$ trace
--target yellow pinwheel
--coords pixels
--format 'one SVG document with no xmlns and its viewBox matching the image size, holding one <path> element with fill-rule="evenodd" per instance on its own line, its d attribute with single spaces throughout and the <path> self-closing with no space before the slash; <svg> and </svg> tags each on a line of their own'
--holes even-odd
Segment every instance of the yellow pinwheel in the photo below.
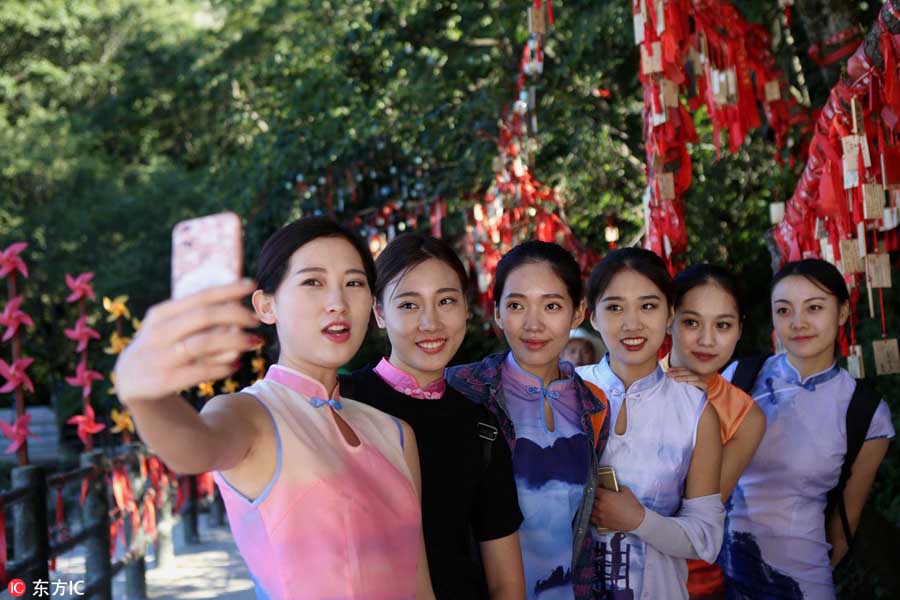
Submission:
<svg viewBox="0 0 900 600">
<path fill-rule="evenodd" d="M 109 394 L 114 395 L 118 394 L 115 388 L 115 373 L 111 372 L 109 375 L 110 382 L 112 383 L 107 392 Z"/>
<path fill-rule="evenodd" d="M 109 342 L 109 346 L 103 349 L 106 354 L 115 355 L 121 353 L 131 341 L 131 338 L 126 336 L 121 336 L 118 332 L 114 332 L 110 335 Z"/>
<path fill-rule="evenodd" d="M 103 298 L 103 306 L 106 311 L 110 313 L 107 322 L 113 322 L 120 318 L 130 319 L 131 315 L 129 310 L 126 305 L 129 297 L 126 295 L 120 295 L 113 299 L 106 297 Z"/>
<path fill-rule="evenodd" d="M 223 382 L 222 387 L 222 392 L 230 394 L 236 392 L 239 387 L 239 383 L 230 377 Z"/>
<path fill-rule="evenodd" d="M 132 433 L 136 431 L 130 414 L 127 410 L 119 411 L 114 407 L 111 411 L 111 417 L 115 425 L 109 430 L 113 433 L 121 433 L 125 431 Z"/>
<path fill-rule="evenodd" d="M 209 381 L 198 384 L 198 394 L 202 397 L 211 397 L 215 395 L 215 392 L 213 382 Z"/>
<path fill-rule="evenodd" d="M 256 374 L 261 375 L 265 372 L 266 366 L 266 362 L 265 358 L 261 356 L 257 356 L 252 359 L 251 362 L 252 369 Z"/>
</svg>

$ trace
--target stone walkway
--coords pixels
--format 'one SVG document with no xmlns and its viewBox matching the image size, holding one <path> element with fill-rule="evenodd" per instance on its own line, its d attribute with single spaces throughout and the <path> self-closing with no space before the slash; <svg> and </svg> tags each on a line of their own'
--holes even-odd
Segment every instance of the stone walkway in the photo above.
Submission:
<svg viewBox="0 0 900 600">
<path fill-rule="evenodd" d="M 235 600 L 255 600 L 255 595 L 247 567 L 237 550 L 228 527 L 212 527 L 208 525 L 208 515 L 201 513 L 199 525 L 200 545 L 184 545 L 180 520 L 175 527 L 173 534 L 176 556 L 170 567 L 155 568 L 152 561 L 147 563 L 147 597 L 154 600 L 195 600 L 206 599 Z M 124 598 L 124 593 L 120 596 L 114 592 L 114 598 Z"/>
<path fill-rule="evenodd" d="M 190 545 L 184 544 L 181 520 L 176 524 L 173 533 L 175 557 L 168 567 L 155 567 L 153 557 L 148 557 L 146 573 L 147 597 L 153 600 L 196 600 L 209 599 L 232 600 L 255 600 L 255 595 L 249 573 L 235 546 L 228 527 L 210 527 L 207 514 L 201 513 L 199 517 L 200 544 Z M 59 558 L 57 562 L 57 569 L 50 574 L 51 583 L 55 581 L 83 581 L 85 571 L 83 549 L 77 546 L 73 551 Z M 121 572 L 113 581 L 113 599 L 125 600 L 125 575 Z M 0 595 L 0 599 L 10 598 L 4 591 Z M 67 598 L 63 595 L 55 594 L 52 598 Z"/>
</svg>

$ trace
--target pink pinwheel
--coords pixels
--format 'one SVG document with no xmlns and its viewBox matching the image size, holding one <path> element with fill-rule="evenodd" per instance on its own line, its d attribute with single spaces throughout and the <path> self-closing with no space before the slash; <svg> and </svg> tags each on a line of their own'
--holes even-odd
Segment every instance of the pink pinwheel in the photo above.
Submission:
<svg viewBox="0 0 900 600">
<path fill-rule="evenodd" d="M 27 438 L 34 435 L 28 428 L 31 418 L 31 414 L 26 414 L 21 416 L 11 425 L 4 420 L 0 419 L 0 432 L 11 441 L 10 445 L 6 448 L 5 453 L 10 454 L 16 452 L 25 442 Z"/>
<path fill-rule="evenodd" d="M 16 333 L 20 325 L 33 326 L 34 324 L 30 316 L 19 309 L 23 301 L 23 296 L 16 296 L 9 301 L 0 315 L 0 326 L 4 326 L 8 328 L 2 338 L 3 343 L 10 340 Z"/>
<path fill-rule="evenodd" d="M 15 361 L 11 364 L 6 363 L 4 360 L 0 359 L 0 376 L 3 376 L 7 381 L 0 389 L 0 393 L 7 393 L 12 391 L 21 386 L 27 389 L 32 393 L 35 391 L 32 383 L 26 372 L 27 367 L 31 365 L 34 359 L 30 358 L 22 358 Z"/>
<path fill-rule="evenodd" d="M 88 398 L 91 393 L 92 381 L 99 381 L 103 380 L 103 375 L 96 371 L 90 370 L 87 365 L 86 361 L 82 360 L 77 366 L 75 375 L 71 377 L 66 377 L 66 382 L 74 387 L 83 387 L 83 398 Z"/>
<path fill-rule="evenodd" d="M 95 412 L 89 403 L 85 405 L 84 414 L 71 417 L 67 420 L 67 424 L 76 424 L 78 435 L 84 445 L 88 445 L 90 435 L 98 433 L 106 428 L 105 424 L 95 422 Z"/>
<path fill-rule="evenodd" d="M 81 352 L 85 350 L 90 339 L 100 339 L 100 334 L 95 330 L 91 328 L 87 325 L 87 315 L 82 315 L 77 321 L 74 329 L 65 329 L 64 332 L 67 338 L 78 342 L 76 352 Z"/>
<path fill-rule="evenodd" d="M 26 265 L 19 254 L 28 246 L 23 242 L 18 242 L 11 245 L 0 253 L 0 278 L 6 277 L 17 271 L 24 277 L 28 278 L 28 271 Z"/>
<path fill-rule="evenodd" d="M 70 303 L 75 302 L 85 297 L 94 300 L 95 294 L 89 282 L 93 279 L 94 274 L 91 272 L 80 273 L 75 279 L 68 272 L 65 276 L 66 284 L 73 291 L 65 300 Z"/>
</svg>

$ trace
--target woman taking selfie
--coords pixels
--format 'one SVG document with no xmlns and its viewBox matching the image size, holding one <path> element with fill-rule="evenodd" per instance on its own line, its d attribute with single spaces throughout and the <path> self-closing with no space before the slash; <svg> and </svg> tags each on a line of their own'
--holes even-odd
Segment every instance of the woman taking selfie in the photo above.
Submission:
<svg viewBox="0 0 900 600">
<path fill-rule="evenodd" d="M 307 218 L 286 225 L 265 243 L 258 260 L 257 284 L 245 282 L 213 288 L 151 307 L 139 334 L 118 360 L 115 370 L 119 397 L 131 411 L 144 442 L 170 466 L 182 474 L 213 470 L 224 500 L 235 541 L 254 578 L 259 598 L 433 598 L 420 527 L 418 454 L 412 429 L 394 418 L 337 394 L 337 369 L 356 353 L 365 335 L 372 305 L 375 269 L 365 245 L 349 231 L 327 219 Z M 200 382 L 224 378 L 233 372 L 241 355 L 260 341 L 243 330 L 260 324 L 274 325 L 279 345 L 278 361 L 260 381 L 238 393 L 213 397 L 198 414 L 178 393 Z M 255 315 L 240 303 L 251 292 Z"/>
<path fill-rule="evenodd" d="M 719 419 L 721 439 L 723 445 L 720 490 L 723 503 L 727 501 L 739 477 L 752 458 L 765 431 L 766 417 L 749 395 L 726 381 L 719 372 L 730 360 L 741 334 L 745 314 L 738 281 L 729 271 L 715 265 L 699 264 L 680 272 L 674 279 L 674 300 L 675 316 L 671 327 L 672 349 L 669 355 L 667 375 L 675 380 L 699 386 L 704 390 Z M 692 600 L 724 598 L 724 578 L 718 566 L 699 560 L 689 560 L 688 589 Z"/>
<path fill-rule="evenodd" d="M 596 547 L 596 597 L 611 600 L 618 598 L 688 599 L 686 558 L 701 558 L 711 563 L 718 554 L 722 538 L 724 514 L 720 495 L 721 449 L 718 418 L 703 393 L 696 388 L 665 376 L 656 358 L 673 316 L 673 284 L 663 261 L 651 251 L 637 248 L 624 248 L 612 252 L 595 266 L 588 281 L 588 299 L 593 308 L 592 323 L 599 332 L 609 352 L 598 364 L 578 368 L 579 375 L 599 388 L 609 401 L 611 432 L 600 464 L 615 468 L 620 490 L 598 489 L 593 514 Z"/>
<path fill-rule="evenodd" d="M 853 535 L 879 466 L 894 432 L 886 402 L 874 397 L 868 423 L 863 425 L 864 437 L 841 495 L 849 532 L 845 532 L 839 509 L 826 513 L 827 495 L 838 485 L 848 448 L 848 409 L 861 386 L 836 362 L 838 333 L 849 317 L 849 294 L 843 276 L 832 264 L 815 258 L 786 264 L 774 277 L 770 291 L 773 326 L 786 352 L 767 359 L 750 387 L 753 398 L 766 415 L 768 424 L 760 447 L 738 481 L 728 505 L 727 531 L 719 562 L 725 575 L 728 598 L 757 598 L 761 597 L 834 599 L 832 568 L 848 552 L 848 534 Z M 736 374 L 736 363 L 722 374 L 729 379 Z"/>
<path fill-rule="evenodd" d="M 425 543 L 434 591 L 438 599 L 481 598 L 519 600 L 525 595 L 518 530 L 523 518 L 519 510 L 509 448 L 498 436 L 497 420 L 485 407 L 472 403 L 446 384 L 443 371 L 463 342 L 468 316 L 466 270 L 452 248 L 440 239 L 408 232 L 393 239 L 376 260 L 377 278 L 374 313 L 379 327 L 385 329 L 390 343 L 390 354 L 376 365 L 341 377 L 341 393 L 404 420 L 415 431 L 422 473 L 422 508 Z M 478 543 L 478 552 L 472 553 L 472 540 Z"/>
<path fill-rule="evenodd" d="M 494 277 L 495 318 L 511 350 L 485 358 L 482 362 L 448 369 L 447 381 L 471 400 L 489 409 L 498 419 L 502 435 L 511 450 L 519 503 L 525 519 L 519 531 L 525 575 L 526 598 L 591 598 L 592 559 L 589 520 L 597 479 L 597 457 L 602 451 L 608 427 L 604 418 L 605 408 L 575 374 L 571 365 L 558 357 L 568 341 L 569 331 L 580 323 L 584 314 L 583 290 L 579 267 L 573 256 L 559 245 L 531 240 L 514 248 L 499 261 Z M 592 417 L 601 429 L 595 432 Z"/>
</svg>

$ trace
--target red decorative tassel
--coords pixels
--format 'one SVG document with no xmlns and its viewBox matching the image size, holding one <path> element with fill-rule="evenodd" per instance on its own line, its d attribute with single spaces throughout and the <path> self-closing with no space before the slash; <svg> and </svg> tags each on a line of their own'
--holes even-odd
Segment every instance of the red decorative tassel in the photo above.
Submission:
<svg viewBox="0 0 900 600">
<path fill-rule="evenodd" d="M 896 58 L 894 54 L 893 45 L 891 41 L 891 35 L 886 31 L 882 31 L 881 36 L 881 48 L 884 61 L 884 80 L 883 91 L 885 108 L 889 108 L 895 117 L 894 124 L 891 128 L 893 130 L 896 125 L 896 117 L 900 115 L 900 74 L 898 70 Z"/>
<path fill-rule="evenodd" d="M 85 502 L 90 482 L 91 475 L 89 475 L 84 477 L 81 484 L 80 499 L 80 504 L 83 506 Z"/>
</svg>

